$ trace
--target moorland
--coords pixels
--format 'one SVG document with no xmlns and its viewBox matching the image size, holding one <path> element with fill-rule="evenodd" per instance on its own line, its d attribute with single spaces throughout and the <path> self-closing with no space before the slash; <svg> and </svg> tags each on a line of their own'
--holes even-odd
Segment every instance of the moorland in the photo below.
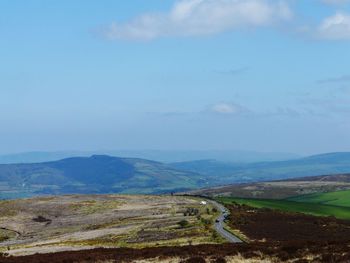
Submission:
<svg viewBox="0 0 350 263">
<path fill-rule="evenodd" d="M 25 255 L 39 253 L 49 253 L 61 251 L 90 249 L 99 247 L 114 248 L 119 247 L 139 248 L 169 245 L 178 246 L 192 244 L 219 244 L 224 241 L 214 230 L 212 226 L 218 214 L 217 210 L 209 203 L 205 205 L 200 204 L 200 199 L 191 197 L 169 196 L 117 195 L 68 195 L 64 196 L 41 197 L 30 199 L 20 199 L 0 202 L 0 251 L 9 255 Z"/>
</svg>

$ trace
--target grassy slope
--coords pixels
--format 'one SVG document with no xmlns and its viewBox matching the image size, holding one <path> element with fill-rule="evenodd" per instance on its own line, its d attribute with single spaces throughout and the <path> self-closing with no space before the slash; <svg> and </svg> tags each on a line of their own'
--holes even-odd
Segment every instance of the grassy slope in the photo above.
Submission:
<svg viewBox="0 0 350 263">
<path fill-rule="evenodd" d="M 341 191 L 325 193 L 318 193 L 306 195 L 296 196 L 297 197 L 288 198 L 288 200 L 293 201 L 308 203 L 314 203 L 319 204 L 330 205 L 335 206 L 350 207 L 350 190 L 345 190 L 347 191 Z"/>
<path fill-rule="evenodd" d="M 234 202 L 241 204 L 245 204 L 253 207 L 260 208 L 268 208 L 291 212 L 297 212 L 319 216 L 334 216 L 340 219 L 345 219 L 350 220 L 350 207 L 344 207 L 313 203 L 299 202 L 287 200 L 267 200 L 247 199 L 228 197 L 220 197 L 216 199 L 225 204 L 231 204 Z"/>
<path fill-rule="evenodd" d="M 89 194 L 93 193 L 97 194 L 106 193 L 150 194 L 177 191 L 184 191 L 197 188 L 206 184 L 206 180 L 202 179 L 201 175 L 189 172 L 180 171 L 158 162 L 134 158 L 122 158 L 107 156 L 95 156 L 88 157 L 77 157 L 65 159 L 57 161 L 35 164 L 14 164 L 4 165 L 0 164 L 0 199 L 31 196 L 31 194 L 41 195 L 46 194 L 67 194 L 74 193 Z"/>
</svg>

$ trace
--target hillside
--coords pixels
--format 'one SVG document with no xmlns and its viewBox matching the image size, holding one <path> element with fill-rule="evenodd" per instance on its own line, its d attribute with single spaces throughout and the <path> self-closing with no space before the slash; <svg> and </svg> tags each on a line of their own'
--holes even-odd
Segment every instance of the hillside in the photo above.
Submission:
<svg viewBox="0 0 350 263">
<path fill-rule="evenodd" d="M 215 178 L 216 183 L 223 185 L 233 183 L 243 183 L 284 179 L 331 174 L 350 173 L 350 153 L 329 153 L 327 154 L 315 155 L 313 156 L 285 161 L 250 163 L 233 163 L 221 162 L 213 160 L 206 160 L 187 162 L 175 163 L 169 164 L 174 168 L 192 172 L 201 173 L 205 174 L 209 178 Z"/>
<path fill-rule="evenodd" d="M 65 159 L 51 162 L 31 164 L 16 164 L 0 165 L 0 188 L 1 192 L 0 197 L 4 197 L 29 196 L 35 194 L 53 194 L 76 193 L 154 193 L 175 191 L 187 189 L 193 189 L 201 185 L 204 185 L 206 181 L 202 179 L 198 174 L 190 172 L 183 172 L 169 167 L 161 163 L 140 159 L 110 157 L 110 156 L 95 156 L 89 157 L 78 157 Z"/>
<path fill-rule="evenodd" d="M 269 199 L 283 199 L 302 195 L 301 196 L 318 193 L 338 191 L 350 189 L 350 174 L 339 174 L 335 175 L 316 176 L 274 181 L 259 182 L 253 183 L 236 184 L 209 188 L 192 191 L 190 194 L 212 196 L 220 196 L 242 198 Z"/>
<path fill-rule="evenodd" d="M 114 195 L 65 195 L 67 196 L 42 197 L 4 201 L 0 202 L 0 216 L 1 220 L 0 237 L 0 254 L 6 252 L 12 255 L 22 255 L 46 252 L 55 252 L 65 250 L 88 249 L 106 247 L 120 247 L 139 248 L 163 245 L 186 245 L 190 244 L 223 243 L 222 239 L 214 235 L 213 229 L 206 225 L 212 225 L 217 215 L 211 205 L 204 206 L 200 204 L 200 199 L 174 196 Z M 183 219 L 188 223 L 185 228 L 179 224 Z M 187 210 L 196 211 L 196 214 L 186 214 Z"/>
<path fill-rule="evenodd" d="M 206 187 L 212 187 L 220 185 L 230 185 L 240 183 L 257 183 L 263 181 L 270 181 L 291 178 L 287 184 L 296 188 L 289 192 L 283 189 L 282 193 L 289 194 L 285 197 L 291 196 L 295 191 L 305 193 L 315 192 L 311 187 L 318 189 L 324 187 L 322 181 L 338 181 L 335 177 L 327 178 L 318 176 L 321 174 L 350 173 L 350 153 L 332 153 L 288 161 L 253 163 L 229 163 L 212 160 L 203 160 L 168 164 L 137 158 L 121 158 L 102 155 L 94 155 L 90 157 L 76 157 L 41 163 L 6 164 L 0 165 L 0 198 L 25 197 L 41 194 L 90 193 L 160 193 L 177 191 L 181 192 Z M 350 184 L 350 179 L 346 180 L 342 177 L 341 185 L 335 182 L 328 190 L 342 190 L 345 183 Z M 248 190 L 249 195 L 264 192 L 266 186 L 254 185 L 254 191 Z M 301 186 L 294 180 L 301 181 L 318 180 L 318 183 L 308 183 L 309 186 Z M 225 187 L 225 192 L 233 192 L 229 189 L 242 189 L 239 185 Z M 278 195 L 281 187 L 276 185 L 272 192 Z M 305 179 L 305 177 L 317 175 L 314 179 Z M 327 187 L 332 184 L 328 182 Z"/>
</svg>

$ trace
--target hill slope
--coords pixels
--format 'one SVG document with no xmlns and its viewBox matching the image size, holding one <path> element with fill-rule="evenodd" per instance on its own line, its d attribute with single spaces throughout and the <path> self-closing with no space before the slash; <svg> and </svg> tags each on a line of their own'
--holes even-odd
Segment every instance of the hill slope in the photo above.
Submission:
<svg viewBox="0 0 350 263">
<path fill-rule="evenodd" d="M 287 161 L 255 163 L 229 163 L 207 160 L 167 164 L 143 159 L 131 158 L 120 158 L 103 155 L 95 155 L 91 157 L 77 157 L 43 163 L 25 164 L 14 164 L 0 165 L 0 198 L 15 196 L 22 197 L 33 194 L 96 193 L 157 193 L 177 191 L 185 191 L 193 189 L 238 183 L 246 183 L 277 180 L 288 178 L 298 178 L 323 174 L 350 173 L 350 153 L 332 153 Z M 336 185 L 328 190 L 343 190 Z"/>
<path fill-rule="evenodd" d="M 5 193 L 35 193 L 39 194 L 44 193 L 52 194 L 71 193 L 156 193 L 187 189 L 192 189 L 205 184 L 205 180 L 201 179 L 201 176 L 195 173 L 178 171 L 161 163 L 141 159 L 121 158 L 106 156 L 99 156 L 70 158 L 52 162 L 32 164 L 16 164 L 0 165 L 0 188 L 3 198 Z"/>
<path fill-rule="evenodd" d="M 174 168 L 204 174 L 210 179 L 214 179 L 217 184 L 243 183 L 252 182 L 274 180 L 320 175 L 327 174 L 333 174 L 350 173 L 350 153 L 330 153 L 326 154 L 318 155 L 286 161 L 270 162 L 248 163 L 229 163 L 212 160 L 206 160 L 189 162 L 173 163 L 170 165 Z"/>
<path fill-rule="evenodd" d="M 191 194 L 200 195 L 213 196 L 211 197 L 219 196 L 262 199 L 284 199 L 298 196 L 307 197 L 311 194 L 316 193 L 332 192 L 350 189 L 350 174 L 340 174 L 338 175 L 334 175 L 316 176 L 274 181 L 259 182 L 251 183 L 229 185 L 196 190 L 192 191 Z"/>
</svg>

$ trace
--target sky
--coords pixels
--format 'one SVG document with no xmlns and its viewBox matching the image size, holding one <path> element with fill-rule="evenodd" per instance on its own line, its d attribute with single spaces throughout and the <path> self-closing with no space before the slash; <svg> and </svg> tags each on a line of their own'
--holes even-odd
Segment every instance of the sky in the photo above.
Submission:
<svg viewBox="0 0 350 263">
<path fill-rule="evenodd" d="M 39 150 L 52 151 L 67 150 L 136 149 L 184 150 L 248 150 L 266 152 L 285 152 L 309 154 L 350 150 L 350 0 L 167 0 L 94 1 L 79 0 L 0 0 L 0 153 L 9 153 Z"/>
</svg>

